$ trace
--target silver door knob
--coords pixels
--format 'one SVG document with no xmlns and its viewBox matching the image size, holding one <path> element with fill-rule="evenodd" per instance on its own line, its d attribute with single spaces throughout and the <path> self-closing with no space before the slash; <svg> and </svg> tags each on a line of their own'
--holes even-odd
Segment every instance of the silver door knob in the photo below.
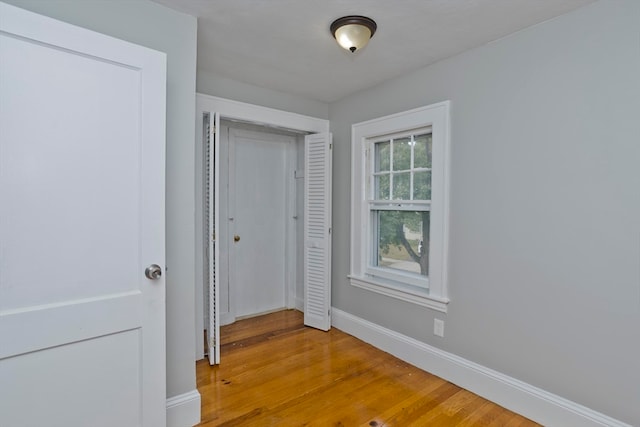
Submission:
<svg viewBox="0 0 640 427">
<path fill-rule="evenodd" d="M 162 274 L 162 270 L 161 267 L 156 264 L 151 265 L 145 269 L 145 275 L 148 279 L 152 280 L 156 280 L 160 278 Z"/>
</svg>

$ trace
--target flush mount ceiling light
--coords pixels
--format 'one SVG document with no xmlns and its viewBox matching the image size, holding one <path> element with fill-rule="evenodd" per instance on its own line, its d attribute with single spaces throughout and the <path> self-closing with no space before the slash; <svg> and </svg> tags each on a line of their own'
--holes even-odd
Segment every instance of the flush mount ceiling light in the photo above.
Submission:
<svg viewBox="0 0 640 427">
<path fill-rule="evenodd" d="M 367 17 L 354 15 L 352 16 L 346 16 L 338 19 L 333 22 L 330 27 L 330 31 L 339 44 L 345 49 L 354 52 L 364 47 L 375 33 L 377 25 L 373 20 Z"/>
</svg>

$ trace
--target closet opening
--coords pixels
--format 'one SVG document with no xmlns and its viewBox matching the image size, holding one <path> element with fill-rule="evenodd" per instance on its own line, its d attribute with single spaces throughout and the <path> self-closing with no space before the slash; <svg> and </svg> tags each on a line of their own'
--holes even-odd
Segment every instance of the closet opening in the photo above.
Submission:
<svg viewBox="0 0 640 427">
<path fill-rule="evenodd" d="M 208 356 L 211 364 L 220 363 L 219 327 L 239 320 L 285 309 L 296 309 L 305 313 L 305 324 L 325 330 L 330 328 L 330 211 L 331 146 L 328 121 L 198 94 L 198 136 L 196 151 L 201 157 L 196 172 L 196 332 L 199 337 L 204 331 L 205 343 L 197 339 L 196 360 Z M 305 170 L 311 171 L 310 177 L 305 176 Z"/>
</svg>

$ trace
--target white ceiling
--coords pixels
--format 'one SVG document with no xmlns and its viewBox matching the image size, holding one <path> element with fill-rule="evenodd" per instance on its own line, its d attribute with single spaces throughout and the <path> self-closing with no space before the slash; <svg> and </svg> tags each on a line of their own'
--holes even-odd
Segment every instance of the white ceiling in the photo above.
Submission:
<svg viewBox="0 0 640 427">
<path fill-rule="evenodd" d="M 590 3 L 596 0 L 153 0 L 174 9 L 198 17 L 198 69 L 231 79 L 324 102 L 331 102 L 350 94 L 502 37 Z M 367 16 L 377 21 L 378 29 L 368 46 L 353 55 L 339 47 L 329 32 L 330 23 L 339 17 L 354 14 Z"/>
</svg>

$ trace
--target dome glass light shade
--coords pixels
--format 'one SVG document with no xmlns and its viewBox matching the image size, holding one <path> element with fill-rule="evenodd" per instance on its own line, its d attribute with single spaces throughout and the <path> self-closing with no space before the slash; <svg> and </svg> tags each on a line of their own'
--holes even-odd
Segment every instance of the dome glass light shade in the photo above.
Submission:
<svg viewBox="0 0 640 427">
<path fill-rule="evenodd" d="M 376 31 L 377 26 L 375 22 L 369 18 L 361 16 L 347 16 L 334 21 L 331 25 L 330 29 L 337 42 L 345 49 L 354 52 L 365 46 Z"/>
<path fill-rule="evenodd" d="M 354 24 L 350 24 L 341 27 L 336 30 L 335 37 L 337 41 L 343 48 L 354 52 L 367 44 L 371 36 L 371 32 L 368 28 L 361 25 Z"/>
</svg>

